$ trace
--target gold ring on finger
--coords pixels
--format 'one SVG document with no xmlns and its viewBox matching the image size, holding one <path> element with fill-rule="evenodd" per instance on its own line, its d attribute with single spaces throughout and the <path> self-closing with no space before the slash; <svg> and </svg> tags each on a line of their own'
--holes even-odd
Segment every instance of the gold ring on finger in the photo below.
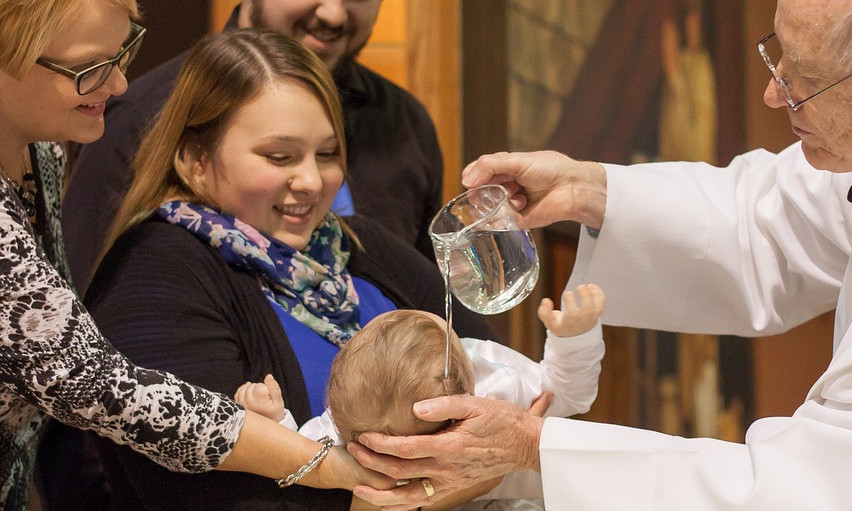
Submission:
<svg viewBox="0 0 852 511">
<path fill-rule="evenodd" d="M 428 497 L 432 498 L 430 497 L 434 496 L 435 492 L 434 488 L 430 480 L 426 478 L 422 478 L 424 479 L 421 479 L 421 483 Z"/>
</svg>

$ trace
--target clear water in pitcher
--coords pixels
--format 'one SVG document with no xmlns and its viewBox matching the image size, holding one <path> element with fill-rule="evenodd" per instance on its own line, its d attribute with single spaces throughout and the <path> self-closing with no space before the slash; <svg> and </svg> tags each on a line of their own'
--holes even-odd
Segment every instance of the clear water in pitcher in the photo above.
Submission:
<svg viewBox="0 0 852 511">
<path fill-rule="evenodd" d="M 539 265 L 534 243 L 529 232 L 524 230 L 483 230 L 467 232 L 461 238 L 457 232 L 433 236 L 436 259 L 454 296 L 464 305 L 473 311 L 482 314 L 497 314 L 510 309 L 527 297 L 537 282 Z"/>
</svg>

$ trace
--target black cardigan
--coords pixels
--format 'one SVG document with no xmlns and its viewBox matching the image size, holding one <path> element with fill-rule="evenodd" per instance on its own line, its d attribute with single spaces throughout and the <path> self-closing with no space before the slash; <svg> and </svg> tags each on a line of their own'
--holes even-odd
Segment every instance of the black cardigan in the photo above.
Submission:
<svg viewBox="0 0 852 511">
<path fill-rule="evenodd" d="M 285 403 L 300 425 L 310 417 L 309 403 L 300 368 L 282 326 L 253 275 L 231 269 L 213 249 L 182 228 L 157 220 L 149 220 L 121 237 L 102 264 L 86 296 L 86 303 L 105 336 L 132 361 L 142 366 L 169 371 L 191 383 L 231 396 L 244 381 L 260 381 L 270 372 L 281 384 Z M 272 480 L 248 474 L 216 472 L 199 475 L 176 474 L 166 470 L 127 448 L 99 441 L 117 509 L 234 509 L 249 510 L 294 509 L 348 509 L 351 498 L 349 491 L 319 490 L 297 486 L 280 491 Z M 348 266 L 350 273 L 374 284 L 400 308 L 417 308 L 443 316 L 444 298 L 443 280 L 436 266 L 416 250 L 366 218 L 351 217 L 346 219 L 364 246 L 364 251 L 354 248 Z M 454 329 L 462 336 L 496 339 L 494 333 L 481 317 L 458 305 L 454 310 Z"/>
</svg>

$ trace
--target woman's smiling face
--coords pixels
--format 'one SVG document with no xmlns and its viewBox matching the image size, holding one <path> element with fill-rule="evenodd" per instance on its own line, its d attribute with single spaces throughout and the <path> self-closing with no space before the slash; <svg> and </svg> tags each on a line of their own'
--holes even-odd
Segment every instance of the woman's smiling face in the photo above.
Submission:
<svg viewBox="0 0 852 511">
<path fill-rule="evenodd" d="M 264 87 L 258 95 L 239 109 L 225 128 L 221 140 L 212 153 L 204 153 L 194 166 L 193 170 L 206 198 L 225 213 L 229 214 L 298 250 L 304 249 L 314 231 L 328 212 L 335 196 L 343 183 L 344 175 L 340 144 L 327 114 L 318 98 L 304 86 L 293 82 L 276 81 Z"/>
<path fill-rule="evenodd" d="M 92 142 L 100 138 L 104 130 L 103 113 L 106 101 L 112 96 L 123 94 L 127 87 L 126 79 L 118 69 L 113 70 L 103 85 L 86 95 L 78 95 L 73 80 L 39 65 L 34 65 L 19 81 L 0 71 L 0 126 L 7 126 L 11 135 L 26 143 L 36 140 L 70 140 L 82 143 Z M 119 51 L 131 32 L 130 14 L 126 9 L 106 0 L 93 0 L 86 4 L 64 30 L 60 32 L 44 50 L 42 57 L 71 70 L 82 69 L 114 57 Z"/>
</svg>

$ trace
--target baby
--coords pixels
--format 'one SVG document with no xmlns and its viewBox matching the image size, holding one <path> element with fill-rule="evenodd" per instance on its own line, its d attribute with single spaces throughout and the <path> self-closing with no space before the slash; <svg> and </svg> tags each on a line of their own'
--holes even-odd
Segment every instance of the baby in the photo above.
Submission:
<svg viewBox="0 0 852 511">
<path fill-rule="evenodd" d="M 338 443 L 356 440 L 362 432 L 373 431 L 394 435 L 429 434 L 449 425 L 419 420 L 412 412 L 412 404 L 424 399 L 451 394 L 473 394 L 511 401 L 521 408 L 527 408 L 544 392 L 554 392 L 554 399 L 546 415 L 563 417 L 586 412 L 595 398 L 604 348 L 599 319 L 604 307 L 604 293 L 597 285 L 587 284 L 578 287 L 576 293 L 566 289 L 562 297 L 562 310 L 555 310 L 551 300 L 543 299 L 537 312 L 547 331 L 543 359 L 539 364 L 506 346 L 490 341 L 469 338 L 461 339 L 452 331 L 448 381 L 444 377 L 446 354 L 446 321 L 431 313 L 413 310 L 396 310 L 377 316 L 344 345 L 332 363 L 326 399 L 327 409 L 324 414 L 305 423 L 298 431 L 314 440 L 328 434 Z M 278 384 L 270 375 L 261 383 L 246 383 L 238 389 L 235 398 L 238 403 L 294 429 L 296 424 L 285 407 Z M 508 489 L 505 481 L 486 498 L 535 498 L 540 496 L 540 482 L 531 496 L 528 477 L 517 481 L 514 489 Z"/>
</svg>

